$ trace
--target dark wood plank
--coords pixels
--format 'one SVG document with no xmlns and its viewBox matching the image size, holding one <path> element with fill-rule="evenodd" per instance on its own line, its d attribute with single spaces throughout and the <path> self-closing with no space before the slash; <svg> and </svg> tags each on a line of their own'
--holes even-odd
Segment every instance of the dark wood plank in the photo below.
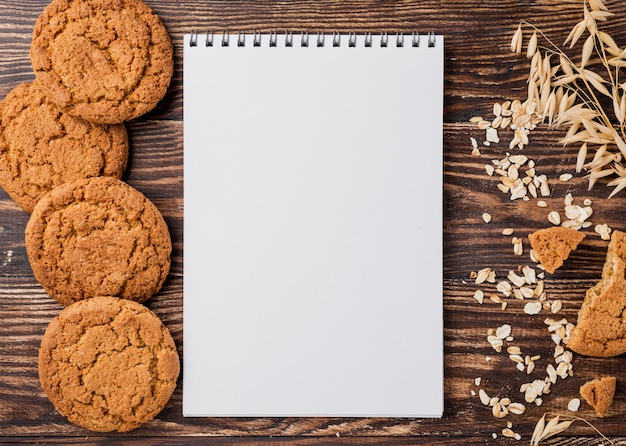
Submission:
<svg viewBox="0 0 626 446">
<path fill-rule="evenodd" d="M 277 444 L 390 444 L 510 444 L 500 436 L 508 420 L 527 443 L 536 421 L 546 412 L 566 412 L 567 401 L 576 395 L 579 384 L 599 374 L 615 374 L 620 381 L 610 417 L 599 421 L 584 403 L 579 415 L 590 420 L 617 443 L 625 442 L 623 424 L 626 408 L 624 358 L 598 359 L 574 356 L 574 376 L 558 382 L 540 407 L 529 406 L 525 415 L 496 420 L 471 392 L 479 390 L 473 381 L 480 376 L 481 386 L 491 395 L 522 401 L 519 385 L 541 376 L 554 349 L 543 321 L 547 314 L 529 316 L 522 313 L 523 302 L 510 299 L 506 310 L 489 301 L 480 305 L 471 297 L 477 288 L 494 293 L 494 285 L 475 286 L 469 273 L 490 266 L 503 279 L 508 271 L 530 263 L 528 256 L 514 257 L 510 238 L 500 234 L 504 227 L 513 227 L 528 249 L 526 234 L 548 224 L 545 211 L 534 202 L 512 202 L 496 188 L 497 180 L 485 174 L 483 165 L 507 152 L 505 145 L 481 149 L 482 157 L 471 156 L 470 135 L 480 139 L 482 133 L 467 121 L 472 115 L 488 115 L 495 100 L 524 98 L 528 60 L 508 52 L 509 39 L 519 20 L 529 19 L 560 43 L 581 16 L 580 0 L 549 1 L 519 0 L 441 0 L 381 2 L 377 0 L 264 2 L 260 1 L 147 1 L 163 19 L 175 43 L 176 70 L 169 92 L 154 111 L 128 124 L 132 150 L 126 181 L 146 194 L 161 209 L 170 228 L 174 244 L 172 270 L 161 292 L 146 304 L 161 317 L 174 336 L 179 351 L 183 356 L 182 297 L 183 288 L 182 35 L 190 31 L 284 30 L 401 32 L 433 30 L 446 36 L 444 156 L 444 266 L 445 414 L 441 420 L 334 418 L 182 418 L 182 385 L 157 419 L 128 434 L 94 435 L 65 421 L 45 398 L 37 379 L 36 357 L 41 335 L 61 307 L 49 298 L 33 278 L 22 240 L 27 216 L 0 190 L 0 442 L 27 443 L 141 442 L 147 444 L 205 444 L 209 438 L 219 445 Z M 28 53 L 31 29 L 47 2 L 43 0 L 0 3 L 0 98 L 20 83 L 33 79 Z M 564 301 L 561 316 L 573 322 L 586 290 L 600 278 L 607 244 L 588 230 L 589 236 L 568 261 L 567 266 L 545 280 L 548 297 Z M 624 230 L 624 193 L 609 201 L 606 181 L 587 192 L 585 179 L 579 176 L 567 183 L 554 182 L 550 206 L 557 209 L 568 190 L 580 201 L 586 197 L 593 199 L 594 221 Z M 532 143 L 522 152 L 539 163 L 537 169 L 551 178 L 573 170 L 576 149 L 557 145 L 559 131 L 542 128 L 532 133 Z M 514 343 L 530 353 L 542 356 L 533 375 L 520 374 L 505 355 L 496 353 L 486 341 L 486 330 L 507 323 L 513 325 Z M 545 444 L 574 445 L 598 444 L 598 438 L 584 423 L 575 423 L 566 433 Z M 618 42 L 626 43 L 626 5 L 619 0 L 611 0 L 606 3 L 616 15 L 605 27 Z M 492 213 L 492 223 L 483 223 L 481 213 Z M 499 441 L 491 441 L 495 431 Z"/>
</svg>

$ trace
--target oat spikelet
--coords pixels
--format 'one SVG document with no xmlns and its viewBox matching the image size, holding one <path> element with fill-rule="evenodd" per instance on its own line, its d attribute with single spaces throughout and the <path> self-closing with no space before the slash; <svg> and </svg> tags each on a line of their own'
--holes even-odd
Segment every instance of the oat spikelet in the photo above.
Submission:
<svg viewBox="0 0 626 446">
<path fill-rule="evenodd" d="M 587 143 L 583 143 L 578 152 L 577 158 L 576 169 L 576 173 L 580 173 L 584 165 L 587 155 Z"/>
<path fill-rule="evenodd" d="M 589 6 L 590 7 L 592 11 L 608 11 L 608 9 L 605 5 L 603 0 L 588 0 Z"/>
<path fill-rule="evenodd" d="M 530 446 L 538 446 L 540 442 L 553 436 L 563 432 L 570 427 L 574 421 L 579 421 L 585 423 L 590 427 L 605 441 L 613 446 L 614 442 L 608 438 L 591 423 L 585 419 L 580 417 L 567 415 L 568 420 L 560 421 L 561 416 L 557 414 L 550 420 L 546 424 L 546 416 L 549 414 L 544 414 L 541 419 L 537 423 L 530 440 Z"/>
<path fill-rule="evenodd" d="M 595 46 L 595 41 L 594 36 L 591 35 L 587 37 L 583 46 L 581 58 L 580 68 L 584 68 L 591 56 Z"/>
<path fill-rule="evenodd" d="M 536 52 L 537 50 L 537 34 L 535 30 L 529 40 L 527 48 L 527 58 L 532 58 Z"/>
<path fill-rule="evenodd" d="M 511 51 L 515 53 L 521 53 L 522 51 L 523 34 L 522 29 L 521 22 L 518 26 L 518 27 L 513 36 L 511 43 Z"/>
<path fill-rule="evenodd" d="M 572 48 L 580 38 L 584 32 L 587 27 L 586 19 L 575 25 L 568 36 L 564 42 L 564 46 L 570 41 L 570 44 L 569 48 Z"/>
<path fill-rule="evenodd" d="M 533 433 L 530 444 L 536 446 L 543 440 L 547 439 L 564 431 L 571 425 L 574 420 L 560 421 L 560 417 L 558 414 L 547 423 L 545 423 L 545 414 L 537 424 Z"/>
</svg>

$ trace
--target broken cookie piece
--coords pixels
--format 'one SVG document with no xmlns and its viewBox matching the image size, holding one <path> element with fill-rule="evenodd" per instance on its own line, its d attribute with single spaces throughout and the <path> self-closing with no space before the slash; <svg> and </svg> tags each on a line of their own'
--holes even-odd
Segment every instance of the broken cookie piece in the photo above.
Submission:
<svg viewBox="0 0 626 446">
<path fill-rule="evenodd" d="M 528 236 L 531 245 L 539 261 L 548 273 L 554 273 L 563 263 L 567 259 L 571 252 L 576 249 L 579 243 L 585 238 L 585 234 L 570 228 L 557 226 L 549 228 L 543 229 L 535 231 Z"/>
<path fill-rule="evenodd" d="M 592 406 L 600 418 L 604 418 L 609 408 L 612 403 L 615 392 L 616 384 L 616 377 L 604 377 L 602 378 L 594 379 L 586 383 L 580 387 L 580 394 L 590 406 Z"/>
<path fill-rule="evenodd" d="M 626 352 L 626 324 L 623 318 L 623 314 L 626 307 L 626 281 L 625 277 L 626 265 L 626 233 L 619 231 L 614 231 L 608 247 L 607 256 L 600 281 L 586 292 L 586 297 L 579 311 L 577 324 L 571 332 L 568 347 L 575 352 L 586 356 L 603 357 L 614 357 Z"/>
</svg>

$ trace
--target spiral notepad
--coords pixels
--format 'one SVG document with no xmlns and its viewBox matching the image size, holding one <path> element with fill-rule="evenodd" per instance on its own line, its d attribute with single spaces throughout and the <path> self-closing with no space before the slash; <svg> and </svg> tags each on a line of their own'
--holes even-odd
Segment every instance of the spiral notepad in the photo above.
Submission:
<svg viewBox="0 0 626 446">
<path fill-rule="evenodd" d="M 185 416 L 339 416 L 438 417 L 443 411 L 442 202 L 443 36 L 431 34 L 281 33 L 193 33 L 184 37 L 184 321 L 183 410 Z"/>
</svg>

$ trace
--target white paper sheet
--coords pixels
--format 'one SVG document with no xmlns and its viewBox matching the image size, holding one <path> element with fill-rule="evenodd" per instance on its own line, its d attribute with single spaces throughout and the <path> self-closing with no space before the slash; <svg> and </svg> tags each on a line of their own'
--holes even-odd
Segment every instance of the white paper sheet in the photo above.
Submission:
<svg viewBox="0 0 626 446">
<path fill-rule="evenodd" d="M 378 36 L 368 48 L 360 34 L 352 48 L 345 34 L 339 47 L 331 46 L 332 35 L 325 36 L 325 45 L 317 48 L 315 35 L 310 35 L 310 47 L 300 47 L 300 36 L 294 35 L 292 48 L 284 45 L 284 35 L 277 35 L 277 47 L 269 47 L 268 34 L 261 37 L 261 47 L 253 47 L 251 34 L 241 48 L 233 35 L 227 48 L 221 45 L 222 35 L 215 36 L 213 47 L 205 47 L 203 34 L 198 36 L 198 46 L 190 47 L 188 34 L 184 43 L 184 311 L 183 406 L 184 416 L 352 416 L 439 417 L 443 410 L 442 235 L 443 37 L 437 35 L 434 49 L 427 46 L 425 34 L 416 48 L 407 35 L 401 48 L 390 35 L 388 47 L 380 48 Z"/>
</svg>

